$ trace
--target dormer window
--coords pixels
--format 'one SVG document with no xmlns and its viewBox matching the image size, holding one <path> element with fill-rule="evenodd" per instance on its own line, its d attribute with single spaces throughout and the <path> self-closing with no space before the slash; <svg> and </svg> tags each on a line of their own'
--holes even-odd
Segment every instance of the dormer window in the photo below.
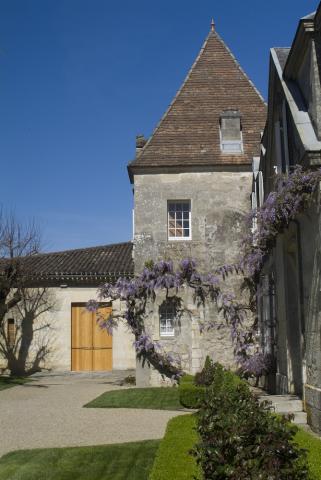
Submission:
<svg viewBox="0 0 321 480">
<path fill-rule="evenodd" d="M 221 149 L 222 153 L 231 154 L 239 154 L 243 153 L 243 142 L 242 133 L 241 116 L 239 111 L 235 110 L 229 110 L 222 113 L 220 117 L 220 141 Z"/>
</svg>

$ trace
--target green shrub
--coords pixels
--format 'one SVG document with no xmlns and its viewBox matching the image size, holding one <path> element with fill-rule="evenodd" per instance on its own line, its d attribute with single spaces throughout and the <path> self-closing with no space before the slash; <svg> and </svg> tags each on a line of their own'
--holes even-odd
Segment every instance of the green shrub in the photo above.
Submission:
<svg viewBox="0 0 321 480">
<path fill-rule="evenodd" d="M 186 382 L 185 384 L 184 382 L 179 385 L 178 391 L 179 389 L 179 400 L 182 405 L 187 408 L 192 408 L 196 409 L 200 407 L 205 397 L 206 392 L 206 388 L 204 387 L 194 385 L 194 383 Z"/>
<path fill-rule="evenodd" d="M 171 419 L 168 423 L 165 435 L 160 444 L 150 476 L 150 480 L 193 480 L 201 478 L 200 469 L 197 465 L 194 457 L 190 455 L 190 451 L 198 440 L 196 429 L 196 419 L 194 415 L 183 415 Z"/>
<path fill-rule="evenodd" d="M 181 377 L 180 382 L 180 384 L 185 383 L 192 383 L 193 385 L 194 381 L 194 377 L 195 379 L 194 375 L 186 374 L 185 374 Z"/>
<path fill-rule="evenodd" d="M 222 378 L 224 371 L 224 367 L 218 363 L 214 363 L 212 359 L 207 355 L 204 366 L 201 372 L 198 372 L 195 376 L 195 385 L 209 386 L 218 378 Z"/>
<path fill-rule="evenodd" d="M 219 389 L 213 384 L 208 390 L 198 417 L 198 430 L 201 440 L 193 451 L 197 461 L 201 466 L 205 480 L 246 480 L 250 479 L 261 480 L 307 480 L 308 474 L 305 452 L 292 441 L 297 429 L 290 423 L 288 418 L 271 415 L 266 404 L 261 404 L 251 393 L 247 385 L 231 372 L 225 372 Z"/>
</svg>

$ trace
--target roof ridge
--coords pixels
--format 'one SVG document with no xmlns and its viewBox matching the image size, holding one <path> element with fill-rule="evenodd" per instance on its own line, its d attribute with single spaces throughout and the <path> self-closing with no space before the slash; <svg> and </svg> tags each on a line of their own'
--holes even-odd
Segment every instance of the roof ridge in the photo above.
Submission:
<svg viewBox="0 0 321 480">
<path fill-rule="evenodd" d="M 234 61 L 236 65 L 244 76 L 248 81 L 254 90 L 266 106 L 268 104 L 267 103 L 264 99 L 264 98 L 258 89 L 242 67 L 237 59 L 231 50 L 227 45 L 220 35 L 216 31 L 214 32 L 209 32 L 216 35 L 218 39 L 226 49 Z"/>
<path fill-rule="evenodd" d="M 108 247 L 118 246 L 125 245 L 131 245 L 133 241 L 129 241 L 125 242 L 121 242 L 109 244 L 100 245 L 88 247 L 82 247 L 73 249 L 69 249 L 51 252 L 41 252 L 36 254 L 29 257 L 30 258 L 38 257 L 48 255 L 55 255 L 74 252 L 87 250 L 102 249 Z"/>
</svg>

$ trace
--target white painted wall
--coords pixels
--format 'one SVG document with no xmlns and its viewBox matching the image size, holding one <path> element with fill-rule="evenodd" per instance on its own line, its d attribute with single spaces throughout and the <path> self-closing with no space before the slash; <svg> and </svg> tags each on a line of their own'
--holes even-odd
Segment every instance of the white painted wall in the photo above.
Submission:
<svg viewBox="0 0 321 480">
<path fill-rule="evenodd" d="M 71 305 L 74 303 L 85 303 L 90 299 L 97 297 L 97 288 L 69 287 L 65 288 L 56 287 L 48 289 L 55 299 L 55 306 L 53 311 L 44 314 L 39 318 L 39 322 L 48 322 L 51 326 L 50 334 L 51 352 L 46 361 L 44 367 L 56 370 L 71 370 Z M 113 336 L 113 369 L 117 370 L 124 369 L 134 369 L 136 366 L 136 359 L 134 347 L 133 348 L 134 337 L 128 330 L 124 323 L 120 322 L 118 328 L 114 329 Z M 37 335 L 35 335 L 34 346 L 36 349 L 37 341 Z M 3 364 L 0 359 L 0 364 Z"/>
</svg>

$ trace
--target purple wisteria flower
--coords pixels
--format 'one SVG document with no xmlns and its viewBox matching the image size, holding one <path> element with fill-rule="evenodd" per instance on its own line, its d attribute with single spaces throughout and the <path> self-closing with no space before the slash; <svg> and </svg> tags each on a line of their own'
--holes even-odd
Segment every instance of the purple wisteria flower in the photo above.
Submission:
<svg viewBox="0 0 321 480">
<path fill-rule="evenodd" d="M 92 299 L 91 299 L 87 302 L 86 307 L 86 309 L 90 312 L 96 312 L 98 310 L 99 304 L 96 300 Z"/>
<path fill-rule="evenodd" d="M 133 278 L 120 278 L 113 284 L 107 283 L 99 289 L 98 300 L 122 300 L 125 304 L 124 318 L 136 339 L 135 344 L 136 352 L 148 361 L 164 375 L 176 379 L 181 373 L 179 360 L 175 355 L 166 353 L 159 342 L 154 342 L 150 335 L 146 334 L 144 326 L 147 304 L 154 301 L 159 291 L 165 291 L 168 296 L 168 290 L 174 288 L 178 291 L 183 285 L 194 289 L 194 298 L 197 305 L 205 305 L 206 300 L 216 304 L 220 316 L 216 319 L 212 318 L 201 324 L 201 331 L 204 332 L 212 328 L 220 329 L 224 325 L 229 327 L 235 350 L 235 356 L 244 372 L 256 376 L 268 371 L 272 364 L 271 359 L 261 352 L 257 344 L 256 325 L 255 321 L 250 325 L 245 321 L 247 309 L 255 308 L 255 298 L 251 292 L 258 284 L 259 276 L 266 259 L 274 247 L 278 235 L 284 231 L 295 218 L 311 204 L 321 179 L 321 169 L 307 171 L 297 165 L 288 176 L 278 177 L 275 184 L 275 190 L 268 195 L 263 205 L 251 213 L 247 218 L 248 228 L 241 245 L 242 255 L 237 263 L 223 265 L 207 275 L 198 271 L 196 261 L 190 258 L 183 259 L 176 270 L 172 261 L 164 260 L 155 263 L 151 261 L 147 262 L 141 274 Z M 235 296 L 222 289 L 222 283 L 231 274 L 243 275 L 245 284 L 253 298 L 251 306 L 243 306 Z M 86 306 L 91 311 L 97 311 L 98 303 L 92 299 Z M 104 326 L 111 329 L 115 326 L 111 317 Z"/>
</svg>

